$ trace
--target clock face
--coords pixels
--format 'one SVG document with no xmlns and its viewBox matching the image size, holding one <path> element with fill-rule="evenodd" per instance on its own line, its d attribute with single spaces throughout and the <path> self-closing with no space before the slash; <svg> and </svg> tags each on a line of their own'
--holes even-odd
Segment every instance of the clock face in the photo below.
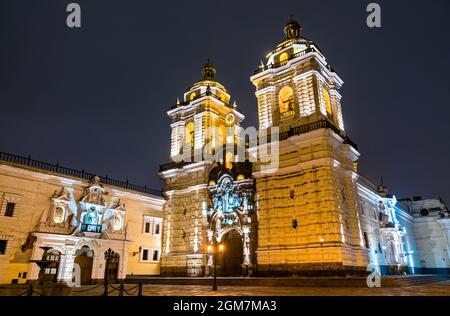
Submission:
<svg viewBox="0 0 450 316">
<path fill-rule="evenodd" d="M 225 122 L 230 125 L 232 125 L 235 121 L 235 115 L 233 113 L 229 113 L 225 118 Z"/>
</svg>

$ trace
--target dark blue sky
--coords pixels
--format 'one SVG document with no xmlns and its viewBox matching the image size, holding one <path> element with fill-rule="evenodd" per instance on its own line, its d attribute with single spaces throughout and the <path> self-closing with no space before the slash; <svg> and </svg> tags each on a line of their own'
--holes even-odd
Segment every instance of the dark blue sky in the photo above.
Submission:
<svg viewBox="0 0 450 316">
<path fill-rule="evenodd" d="M 420 195 L 428 197 L 443 196 L 449 203 L 450 111 L 449 93 L 450 81 L 450 2 L 445 0 L 419 1 L 378 1 L 382 8 L 382 29 L 370 29 L 365 25 L 367 1 L 356 0 L 334 1 L 189 1 L 107 0 L 79 0 L 82 10 L 82 29 L 66 28 L 66 5 L 71 1 L 57 0 L 23 1 L 19 0 L 1 0 L 0 9 L 0 151 L 32 156 L 38 159 L 117 178 L 129 178 L 132 182 L 162 188 L 157 173 L 159 164 L 166 162 L 169 156 L 170 124 L 166 111 L 191 83 L 200 78 L 200 68 L 209 56 L 218 70 L 217 77 L 230 91 L 242 111 L 247 117 L 244 125 L 257 125 L 257 110 L 254 88 L 248 79 L 269 50 L 283 38 L 282 29 L 289 15 L 293 14 L 303 28 L 303 34 L 316 42 L 344 81 L 342 90 L 344 118 L 348 134 L 358 145 L 361 153 L 360 170 L 363 175 L 377 183 L 382 175 L 385 183 L 397 197 Z"/>
</svg>

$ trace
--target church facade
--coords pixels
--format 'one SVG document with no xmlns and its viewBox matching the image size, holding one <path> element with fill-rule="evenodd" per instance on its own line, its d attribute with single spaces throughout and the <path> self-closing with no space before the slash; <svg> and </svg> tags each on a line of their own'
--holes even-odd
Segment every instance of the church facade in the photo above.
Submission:
<svg viewBox="0 0 450 316">
<path fill-rule="evenodd" d="M 163 193 L 145 187 L 39 161 L 6 153 L 0 153 L 0 283 L 23 283 L 40 278 L 70 284 L 78 268 L 81 284 L 90 284 L 106 277 L 112 280 L 150 276 L 210 276 L 215 272 L 223 276 L 363 275 L 373 270 L 385 274 L 408 273 L 450 273 L 450 213 L 442 200 L 398 199 L 382 184 L 375 185 L 358 173 L 359 149 L 346 132 L 340 92 L 343 82 L 316 43 L 303 36 L 301 26 L 291 19 L 284 29 L 285 39 L 275 46 L 249 80 L 255 85 L 259 128 L 241 127 L 245 117 L 223 84 L 216 80 L 216 70 L 209 61 L 202 69 L 202 78 L 193 84 L 167 113 L 171 121 L 170 160 L 160 166 L 159 175 L 164 182 Z M 40 271 L 35 261 L 44 258 L 50 264 Z M 105 260 L 107 251 L 114 252 L 114 260 Z"/>
<path fill-rule="evenodd" d="M 164 182 L 164 192 L 167 202 L 164 208 L 164 227 L 162 241 L 161 276 L 209 276 L 215 265 L 220 275 L 268 276 L 361 274 L 374 270 L 384 273 L 420 273 L 420 260 L 414 238 L 414 216 L 395 196 L 389 195 L 385 186 L 375 185 L 360 175 L 357 169 L 359 153 L 357 145 L 351 141 L 345 130 L 340 91 L 343 82 L 328 62 L 319 47 L 301 34 L 302 29 L 297 22 L 291 19 L 284 29 L 285 39 L 266 56 L 267 60 L 250 78 L 256 90 L 259 127 L 254 142 L 240 125 L 244 118 L 224 86 L 215 80 L 216 69 L 208 62 L 202 70 L 202 79 L 192 85 L 168 112 L 172 122 L 170 162 L 160 166 L 160 175 Z M 257 159 L 256 154 L 270 151 L 275 154 L 269 159 Z"/>
</svg>

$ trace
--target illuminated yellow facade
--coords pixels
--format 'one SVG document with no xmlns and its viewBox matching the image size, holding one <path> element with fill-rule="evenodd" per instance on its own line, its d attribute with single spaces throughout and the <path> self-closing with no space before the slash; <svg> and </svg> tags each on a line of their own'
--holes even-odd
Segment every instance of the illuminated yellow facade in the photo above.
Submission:
<svg viewBox="0 0 450 316">
<path fill-rule="evenodd" d="M 87 284 L 104 279 L 105 264 L 104 253 L 109 247 L 119 255 L 119 260 L 110 266 L 110 278 L 115 279 L 122 279 L 129 275 L 159 275 L 159 258 L 161 253 L 162 213 L 164 199 L 146 192 L 146 188 L 130 185 L 116 181 L 114 186 L 108 179 L 95 177 L 84 172 L 48 164 L 9 154 L 1 153 L 0 158 L 0 243 L 7 246 L 0 251 L 0 284 L 17 283 L 24 283 L 30 280 L 37 280 L 39 276 L 39 267 L 29 260 L 41 260 L 43 255 L 43 247 L 48 247 L 54 262 L 42 272 L 48 281 L 69 282 L 73 280 L 74 265 L 79 264 L 81 268 L 81 284 Z"/>
<path fill-rule="evenodd" d="M 168 276 L 202 276 L 211 274 L 216 242 L 225 247 L 223 253 L 217 254 L 217 269 L 221 275 L 258 275 L 262 276 L 327 274 L 332 275 L 360 274 L 365 272 L 369 263 L 374 265 L 378 271 L 384 265 L 404 266 L 415 260 L 404 256 L 406 246 L 404 228 L 391 214 L 396 202 L 357 174 L 357 161 L 360 155 L 356 146 L 346 134 L 342 114 L 340 89 L 343 82 L 328 63 L 318 46 L 301 34 L 301 26 L 291 19 L 284 29 L 286 38 L 267 55 L 267 61 L 250 78 L 256 89 L 259 127 L 258 142 L 247 142 L 238 134 L 243 117 L 230 102 L 230 96 L 222 85 L 214 80 L 215 69 L 208 63 L 203 69 L 203 80 L 196 83 L 185 93 L 183 104 L 178 103 L 167 113 L 172 120 L 171 161 L 160 168 L 160 175 L 165 184 L 164 193 L 167 201 L 164 210 L 163 252 L 161 262 L 161 274 Z M 245 147 L 245 159 L 237 161 L 231 152 L 211 160 L 205 158 L 204 153 L 212 151 L 208 144 L 217 145 L 218 135 L 236 148 Z M 268 148 L 278 148 L 278 154 L 269 161 L 251 158 Z M 367 213 L 378 213 L 391 219 L 387 226 L 382 226 Z M 188 143 L 193 136 L 184 134 L 192 130 L 189 124 L 194 124 L 195 151 L 190 152 Z M 408 229 L 412 224 L 412 217 L 399 211 Z M 235 129 L 224 138 L 226 127 L 235 125 Z M 388 243 L 393 250 L 385 253 L 383 249 Z M 271 135 L 268 143 L 264 142 L 265 135 Z M 211 132 L 208 127 L 216 127 L 217 132 Z"/>
<path fill-rule="evenodd" d="M 294 21 L 290 21 L 285 29 L 286 39 L 275 47 L 267 57 L 267 66 L 261 68 L 250 78 L 256 88 L 260 130 L 279 128 L 281 135 L 288 132 L 288 137 L 281 137 L 279 145 L 279 167 L 271 172 L 263 171 L 263 163 L 254 164 L 253 176 L 256 180 L 258 211 L 258 248 L 257 252 L 258 274 L 263 275 L 272 275 L 280 273 L 313 273 L 321 270 L 334 271 L 338 273 L 350 270 L 364 270 L 368 262 L 367 250 L 362 247 L 357 203 L 356 183 L 357 175 L 352 169 L 360 154 L 348 141 L 343 124 L 339 90 L 343 82 L 326 61 L 324 56 L 315 43 L 302 36 L 300 26 Z M 286 54 L 291 57 L 285 61 Z"/>
<path fill-rule="evenodd" d="M 208 62 L 202 69 L 202 80 L 195 83 L 184 93 L 183 102 L 175 105 L 168 113 L 172 121 L 171 152 L 171 163 L 161 166 L 160 175 L 165 182 L 164 190 L 167 201 L 164 214 L 164 230 L 162 244 L 161 271 L 162 275 L 185 275 L 198 276 L 208 273 L 208 242 L 206 213 L 211 204 L 208 186 L 215 186 L 215 180 L 210 178 L 211 170 L 220 164 L 226 168 L 233 169 L 234 153 L 226 151 L 226 144 L 239 144 L 240 122 L 245 118 L 238 110 L 236 104 L 230 102 L 230 95 L 224 86 L 215 80 L 216 69 Z M 195 144 L 191 149 L 188 143 L 192 137 L 188 132 L 192 130 Z M 218 155 L 218 159 L 206 159 L 204 155 Z"/>
</svg>

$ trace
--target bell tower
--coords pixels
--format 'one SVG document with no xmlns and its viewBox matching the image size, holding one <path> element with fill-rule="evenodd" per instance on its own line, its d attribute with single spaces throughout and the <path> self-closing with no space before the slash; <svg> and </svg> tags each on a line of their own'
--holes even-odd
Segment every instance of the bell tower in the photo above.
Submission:
<svg viewBox="0 0 450 316">
<path fill-rule="evenodd" d="M 196 82 L 184 93 L 182 101 L 177 100 L 176 104 L 167 112 L 171 120 L 171 148 L 169 162 L 160 166 L 159 176 L 164 180 L 164 195 L 167 201 L 164 210 L 164 227 L 162 239 L 161 276 L 202 276 L 211 274 L 212 258 L 211 250 L 218 243 L 228 240 L 240 240 L 240 246 L 233 242 L 231 248 L 221 257 L 218 270 L 239 274 L 243 271 L 251 271 L 255 258 L 250 254 L 256 249 L 252 243 L 255 239 L 250 237 L 257 231 L 250 226 L 257 222 L 252 220 L 253 180 L 251 176 L 251 164 L 243 162 L 234 162 L 235 148 L 240 145 L 239 135 L 240 124 L 244 117 L 238 110 L 235 102 L 230 103 L 230 95 L 224 86 L 215 80 L 216 70 L 209 61 L 203 67 L 201 73 L 202 79 Z"/>
<path fill-rule="evenodd" d="M 274 48 L 267 56 L 266 65 L 262 64 L 251 78 L 252 83 L 256 86 L 256 95 L 258 103 L 258 110 L 259 128 L 264 129 L 274 126 L 278 126 L 282 132 L 294 127 L 318 121 L 326 121 L 344 133 L 344 126 L 341 105 L 341 96 L 339 92 L 343 82 L 327 62 L 322 52 L 314 42 L 301 35 L 302 27 L 291 17 L 284 28 L 285 39 Z"/>
<path fill-rule="evenodd" d="M 358 176 L 354 167 L 359 156 L 356 145 L 346 136 L 342 114 L 340 89 L 343 82 L 326 60 L 324 54 L 314 42 L 303 36 L 301 27 L 291 16 L 284 28 L 285 39 L 268 54 L 266 63 L 261 65 L 250 79 L 256 88 L 258 110 L 259 130 L 279 128 L 279 156 L 278 167 L 267 171 L 261 161 L 253 165 L 253 175 L 256 180 L 258 218 L 258 232 L 257 269 L 259 275 L 291 274 L 346 274 L 348 270 L 364 272 L 368 261 L 367 249 L 363 247 L 360 219 L 356 205 L 357 201 L 356 180 Z"/>
</svg>

